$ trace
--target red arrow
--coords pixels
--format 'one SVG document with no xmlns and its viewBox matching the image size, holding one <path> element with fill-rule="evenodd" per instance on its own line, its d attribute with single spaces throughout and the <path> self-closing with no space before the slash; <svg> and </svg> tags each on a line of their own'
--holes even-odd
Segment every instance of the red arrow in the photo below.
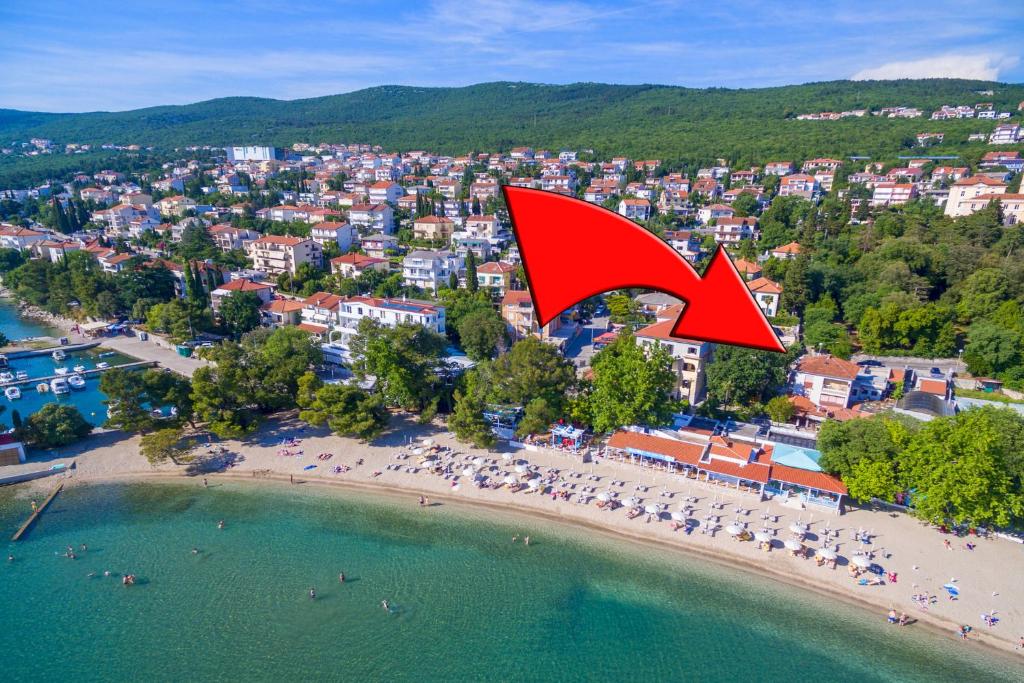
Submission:
<svg viewBox="0 0 1024 683">
<path fill-rule="evenodd" d="M 539 323 L 543 326 L 574 304 L 602 292 L 626 288 L 654 289 L 680 298 L 687 304 L 672 330 L 672 336 L 781 352 L 786 351 L 722 246 L 716 250 L 702 278 L 671 246 L 640 226 L 608 210 L 577 199 L 545 191 L 507 186 L 503 189 Z"/>
</svg>

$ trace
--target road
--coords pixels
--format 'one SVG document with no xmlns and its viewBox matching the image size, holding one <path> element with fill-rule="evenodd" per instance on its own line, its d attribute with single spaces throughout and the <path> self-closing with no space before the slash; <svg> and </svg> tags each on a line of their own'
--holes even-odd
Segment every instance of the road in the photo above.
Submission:
<svg viewBox="0 0 1024 683">
<path fill-rule="evenodd" d="M 580 333 L 570 340 L 566 347 L 565 356 L 573 361 L 577 367 L 585 367 L 589 365 L 591 358 L 594 354 L 593 339 L 607 330 L 609 318 L 606 316 L 594 318 L 591 323 L 585 326 Z"/>
<path fill-rule="evenodd" d="M 114 337 L 104 337 L 99 340 L 102 346 L 144 360 L 158 361 L 160 365 L 186 377 L 191 378 L 196 369 L 209 365 L 208 361 L 179 355 L 173 347 L 168 347 L 167 341 L 153 341 L 154 337 L 150 336 L 150 341 L 141 341 L 135 336 L 118 336 Z M 79 335 L 71 335 L 74 342 L 87 339 Z"/>
<path fill-rule="evenodd" d="M 858 362 L 866 360 L 872 360 L 877 361 L 890 368 L 899 368 L 910 367 L 920 374 L 928 375 L 933 367 L 939 368 L 943 374 L 947 374 L 951 371 L 958 374 L 964 374 L 966 370 L 965 364 L 956 358 L 940 359 L 915 358 L 907 357 L 879 356 L 864 354 L 856 354 L 851 357 L 852 362 Z"/>
</svg>

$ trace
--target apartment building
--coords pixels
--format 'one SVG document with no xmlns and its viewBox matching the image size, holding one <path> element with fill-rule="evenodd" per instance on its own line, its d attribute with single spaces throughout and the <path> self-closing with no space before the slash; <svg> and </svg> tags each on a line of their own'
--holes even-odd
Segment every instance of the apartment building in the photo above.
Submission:
<svg viewBox="0 0 1024 683">
<path fill-rule="evenodd" d="M 310 238 L 269 235 L 260 238 L 249 243 L 248 252 L 255 269 L 274 275 L 286 272 L 295 275 L 300 265 L 307 263 L 317 268 L 321 267 L 323 255 L 321 245 Z"/>
</svg>

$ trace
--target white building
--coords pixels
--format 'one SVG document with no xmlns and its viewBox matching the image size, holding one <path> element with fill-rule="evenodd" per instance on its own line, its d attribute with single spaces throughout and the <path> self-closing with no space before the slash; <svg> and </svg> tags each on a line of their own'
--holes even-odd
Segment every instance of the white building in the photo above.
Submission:
<svg viewBox="0 0 1024 683">
<path fill-rule="evenodd" d="M 311 239 L 295 237 L 268 235 L 249 243 L 248 250 L 255 269 L 274 275 L 287 272 L 295 275 L 299 266 L 306 263 L 320 269 L 322 263 L 322 249 L 320 244 Z"/>
<path fill-rule="evenodd" d="M 407 255 L 403 261 L 403 280 L 406 285 L 419 287 L 423 289 L 435 292 L 443 285 L 447 285 L 453 272 L 457 274 L 463 269 L 463 259 L 448 251 L 414 250 Z"/>
<path fill-rule="evenodd" d="M 228 160 L 233 163 L 243 161 L 269 161 L 277 159 L 277 154 L 275 148 L 264 146 L 235 146 L 226 148 Z"/>
<path fill-rule="evenodd" d="M 311 229 L 311 238 L 322 246 L 332 242 L 337 244 L 341 252 L 344 253 L 350 249 L 356 236 L 355 229 L 348 223 L 325 221 L 314 225 Z"/>
</svg>

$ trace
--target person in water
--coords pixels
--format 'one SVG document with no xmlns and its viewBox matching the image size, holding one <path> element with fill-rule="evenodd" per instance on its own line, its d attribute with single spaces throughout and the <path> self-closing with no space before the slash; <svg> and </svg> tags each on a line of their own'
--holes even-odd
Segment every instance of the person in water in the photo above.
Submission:
<svg viewBox="0 0 1024 683">
<path fill-rule="evenodd" d="M 223 520 L 219 520 L 221 521 L 218 521 L 218 529 L 224 529 L 225 525 L 225 524 Z"/>
<path fill-rule="evenodd" d="M 9 554 L 7 559 L 9 563 L 10 562 L 13 562 L 15 559 L 13 555 L 14 554 Z"/>
<path fill-rule="evenodd" d="M 315 589 L 311 587 L 309 590 L 309 595 L 310 599 L 314 599 L 316 598 L 316 594 Z"/>
<path fill-rule="evenodd" d="M 195 547 L 193 547 L 191 552 L 192 552 L 193 555 L 198 555 L 199 551 L 199 549 Z"/>
<path fill-rule="evenodd" d="M 339 583 L 345 584 L 345 576 L 344 572 L 341 572 L 339 575 Z"/>
<path fill-rule="evenodd" d="M 382 600 L 382 601 L 381 605 L 384 610 L 389 612 L 391 611 L 390 606 L 387 600 Z"/>
</svg>

